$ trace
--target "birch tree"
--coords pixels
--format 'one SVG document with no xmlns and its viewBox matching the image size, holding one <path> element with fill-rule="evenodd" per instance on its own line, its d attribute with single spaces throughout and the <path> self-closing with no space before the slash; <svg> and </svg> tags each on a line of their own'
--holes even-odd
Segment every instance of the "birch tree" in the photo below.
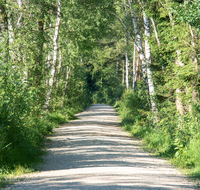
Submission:
<svg viewBox="0 0 200 190">
<path fill-rule="evenodd" d="M 136 63 L 135 65 L 136 59 L 136 46 L 134 42 L 133 58 L 133 86 L 132 87 L 134 92 L 135 87 L 135 83 L 137 79 L 136 78 Z"/>
<path fill-rule="evenodd" d="M 152 76 L 152 72 L 150 68 L 151 64 L 151 50 L 148 40 L 149 37 L 150 39 L 150 23 L 148 18 L 145 13 L 145 11 L 143 11 L 144 27 L 144 33 L 146 37 L 145 40 L 145 55 L 147 67 L 147 75 L 149 90 L 149 92 L 151 103 L 152 112 L 157 113 L 157 110 L 155 102 L 153 99 L 153 97 L 155 94 L 154 85 Z"/>
<path fill-rule="evenodd" d="M 48 109 L 51 98 L 52 88 L 53 88 L 54 80 L 56 69 L 57 57 L 58 41 L 59 30 L 60 26 L 61 14 L 61 5 L 60 0 L 57 0 L 58 7 L 57 12 L 57 17 L 55 31 L 53 42 L 54 46 L 53 47 L 53 59 L 51 71 L 51 75 L 50 75 L 51 77 L 49 81 L 49 89 L 46 96 L 45 109 Z"/>
<path fill-rule="evenodd" d="M 129 40 L 129 36 L 127 32 L 127 40 L 126 38 L 127 44 L 127 48 L 125 56 L 126 62 L 126 87 L 128 91 L 129 88 L 129 65 L 128 52 Z"/>
</svg>

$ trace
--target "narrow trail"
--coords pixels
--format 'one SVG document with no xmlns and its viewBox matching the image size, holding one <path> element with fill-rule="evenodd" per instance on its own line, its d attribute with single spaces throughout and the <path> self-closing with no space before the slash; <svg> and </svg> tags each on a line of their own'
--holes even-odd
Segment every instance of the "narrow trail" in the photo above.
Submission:
<svg viewBox="0 0 200 190">
<path fill-rule="evenodd" d="M 164 190 L 195 189 L 192 183 L 187 181 L 186 179 L 180 172 L 173 168 L 162 159 L 156 158 L 150 155 L 142 150 L 140 141 L 132 139 L 129 134 L 119 127 L 119 119 L 116 113 L 112 107 L 107 105 L 93 105 L 85 111 L 78 114 L 77 115 L 79 119 L 63 125 L 55 130 L 56 134 L 51 137 L 52 142 L 48 144 L 48 153 L 45 158 L 45 162 L 41 167 L 41 171 L 37 173 L 32 174 L 23 181 L 17 183 L 8 188 L 9 189 L 26 190 L 37 189 L 54 189 L 77 190 L 124 190 L 135 189 L 140 190 L 145 189 L 150 190 Z"/>
</svg>

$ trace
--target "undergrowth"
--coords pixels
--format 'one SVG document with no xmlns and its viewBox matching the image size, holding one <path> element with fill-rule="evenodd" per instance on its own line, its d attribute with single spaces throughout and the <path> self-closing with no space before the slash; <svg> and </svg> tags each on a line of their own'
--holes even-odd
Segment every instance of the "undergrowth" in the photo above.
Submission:
<svg viewBox="0 0 200 190">
<path fill-rule="evenodd" d="M 0 188 L 5 186 L 5 184 L 12 183 L 16 180 L 14 176 L 18 176 L 35 171 L 35 166 L 36 168 L 37 163 L 42 162 L 42 158 L 41 156 L 45 154 L 44 148 L 44 141 L 47 135 L 51 134 L 54 128 L 59 127 L 59 125 L 67 122 L 70 120 L 77 118 L 73 115 L 78 111 L 74 110 L 65 108 L 65 109 L 54 111 L 50 113 L 41 113 L 39 118 L 32 119 L 31 129 L 21 126 L 17 127 L 19 131 L 15 130 L 17 140 L 15 146 L 10 146 L 13 144 L 2 130 L 0 134 L 3 141 L 0 141 L 0 157 L 1 161 L 0 166 Z M 8 129 L 8 134 L 6 135 L 10 135 L 10 134 Z"/>
<path fill-rule="evenodd" d="M 176 109 L 173 102 L 166 101 L 158 106 L 159 110 L 156 116 L 151 113 L 149 107 L 147 106 L 149 101 L 144 88 L 141 86 L 139 86 L 140 90 L 125 92 L 122 97 L 121 100 L 116 103 L 115 107 L 122 121 L 122 126 L 134 136 L 143 140 L 145 149 L 161 157 L 169 159 L 173 165 L 183 169 L 189 176 L 195 178 L 200 179 L 200 127 L 199 123 L 200 121 L 200 111 L 198 106 L 193 106 L 193 114 L 185 114 L 184 116 L 180 116 L 176 111 Z M 158 121 L 156 122 L 155 118 L 158 118 Z M 141 90 L 144 93 L 140 93 Z"/>
</svg>

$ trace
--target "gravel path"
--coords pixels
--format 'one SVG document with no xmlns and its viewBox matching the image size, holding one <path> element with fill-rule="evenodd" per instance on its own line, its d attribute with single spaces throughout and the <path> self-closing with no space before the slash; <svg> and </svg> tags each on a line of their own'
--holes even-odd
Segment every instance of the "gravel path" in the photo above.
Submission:
<svg viewBox="0 0 200 190">
<path fill-rule="evenodd" d="M 56 129 L 56 134 L 51 137 L 52 141 L 48 146 L 48 153 L 45 158 L 45 162 L 42 166 L 40 172 L 32 174 L 23 181 L 17 183 L 8 188 L 9 189 L 25 190 L 38 189 L 44 190 L 45 189 L 85 190 L 124 190 L 135 189 L 140 190 L 145 189 L 150 190 L 164 190 L 195 189 L 192 183 L 187 181 L 185 177 L 180 174 L 180 172 L 173 168 L 162 159 L 156 158 L 143 151 L 141 148 L 141 142 L 130 137 L 129 134 L 119 127 L 119 119 L 114 110 L 111 106 L 105 105 L 101 105 L 94 105 L 85 111 L 78 114 L 79 119 L 63 125 L 59 128 Z"/>
</svg>

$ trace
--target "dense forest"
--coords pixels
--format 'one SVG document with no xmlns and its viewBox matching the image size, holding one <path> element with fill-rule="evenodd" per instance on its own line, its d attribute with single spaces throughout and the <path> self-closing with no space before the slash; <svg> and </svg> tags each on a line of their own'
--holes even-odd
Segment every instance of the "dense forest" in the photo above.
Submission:
<svg viewBox="0 0 200 190">
<path fill-rule="evenodd" d="M 0 151 L 0 176 L 6 175 L 21 167 L 28 168 L 32 167 L 32 163 L 39 161 L 40 157 L 44 152 L 44 142 L 45 136 L 52 133 L 53 128 L 64 122 L 74 118 L 74 114 L 93 104 L 102 103 L 114 105 L 122 120 L 122 124 L 132 135 L 143 139 L 146 149 L 153 152 L 157 155 L 169 158 L 173 164 L 184 169 L 193 176 L 200 176 L 200 106 L 199 102 L 200 82 L 199 74 L 200 36 L 200 0 L 194 0 L 95 0 L 0 0 Z"/>
</svg>

